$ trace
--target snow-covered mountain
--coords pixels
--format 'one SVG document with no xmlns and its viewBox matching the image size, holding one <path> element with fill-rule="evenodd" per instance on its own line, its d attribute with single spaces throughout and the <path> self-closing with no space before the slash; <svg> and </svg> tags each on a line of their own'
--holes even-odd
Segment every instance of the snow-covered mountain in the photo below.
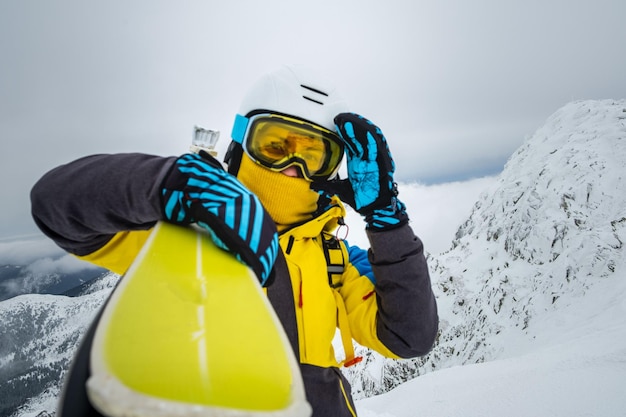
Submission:
<svg viewBox="0 0 626 417">
<path fill-rule="evenodd" d="M 19 415 L 38 415 L 42 410 L 53 414 L 60 389 L 60 382 L 68 368 L 82 335 L 119 278 L 116 274 L 108 273 L 80 287 L 82 291 L 74 297 L 44 294 L 33 294 L 17 296 L 0 303 L 0 416 Z M 21 406 L 21 410 L 15 411 Z"/>
<path fill-rule="evenodd" d="M 388 360 L 359 348 L 366 360 L 345 370 L 352 383 L 360 414 L 366 417 L 493 415 L 618 415 L 626 406 L 622 390 L 626 383 L 626 312 L 625 258 L 623 244 L 626 240 L 626 183 L 621 179 L 626 172 L 626 100 L 578 101 L 562 107 L 513 154 L 502 173 L 480 197 L 469 217 L 460 227 L 448 251 L 428 258 L 439 306 L 440 332 L 435 349 L 425 358 L 400 361 Z M 80 336 L 118 278 L 111 275 L 97 281 L 103 286 L 78 297 L 23 295 L 0 303 L 0 404 L 33 394 L 14 415 L 27 416 L 54 411 L 59 377 L 66 368 Z M 590 391 L 602 405 L 585 409 L 581 402 Z M 546 408 L 518 408 L 520 401 L 535 404 L 547 403 Z M 410 211 L 410 186 L 400 189 Z M 593 373 L 595 367 L 608 368 L 603 374 Z M 392 392 L 365 399 L 397 387 Z"/>
<path fill-rule="evenodd" d="M 597 284 L 608 285 L 625 277 L 626 203 L 626 100 L 573 102 L 561 108 L 538 129 L 509 160 L 497 182 L 480 196 L 469 219 L 460 227 L 450 250 L 429 260 L 440 313 L 440 332 L 437 345 L 428 357 L 406 361 L 385 360 L 370 352 L 362 352 L 367 359 L 348 371 L 357 397 L 366 397 L 387 391 L 406 378 L 445 368 L 491 361 L 526 352 L 533 339 L 537 337 L 537 326 L 556 313 L 578 305 Z M 598 304 L 590 314 L 598 314 L 605 306 Z"/>
<path fill-rule="evenodd" d="M 623 417 L 626 413 L 626 282 L 623 271 L 612 278 L 600 280 L 568 306 L 546 311 L 529 326 L 526 332 L 520 333 L 516 327 L 499 335 L 501 344 L 507 351 L 496 359 L 480 363 L 452 367 L 429 373 L 402 384 L 390 392 L 357 401 L 357 407 L 360 417 L 412 417 L 416 416 L 439 417 L 523 417 L 534 416 L 557 417 Z"/>
</svg>

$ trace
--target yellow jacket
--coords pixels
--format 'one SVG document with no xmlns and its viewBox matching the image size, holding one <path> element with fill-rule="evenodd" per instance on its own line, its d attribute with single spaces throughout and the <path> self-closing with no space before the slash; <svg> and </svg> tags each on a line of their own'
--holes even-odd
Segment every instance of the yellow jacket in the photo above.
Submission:
<svg viewBox="0 0 626 417">
<path fill-rule="evenodd" d="M 267 294 L 300 361 L 307 398 L 318 415 L 355 416 L 348 382 L 338 369 L 332 342 L 339 326 L 348 362 L 352 361 L 352 339 L 389 357 L 413 357 L 426 354 L 432 348 L 437 332 L 437 310 L 422 244 L 408 224 L 382 232 L 366 232 L 371 246 L 366 252 L 343 242 L 327 244 L 338 222 L 345 214 L 343 206 L 337 201 L 327 211 L 311 221 L 282 233 L 279 240 L 281 250 L 274 268 L 276 277 Z M 164 219 L 161 197 L 162 185 L 176 159 L 142 154 L 91 155 L 51 170 L 36 183 L 31 192 L 33 219 L 43 232 L 70 253 L 120 274 L 127 270 L 150 234 L 150 229 L 160 220 Z"/>
<path fill-rule="evenodd" d="M 344 361 L 338 362 L 332 345 L 338 326 L 341 332 L 347 361 L 354 359 L 351 344 L 352 337 L 361 345 L 371 348 L 388 357 L 397 358 L 377 337 L 376 328 L 376 318 L 377 306 L 373 283 L 359 272 L 349 261 L 349 256 L 344 241 L 340 245 L 341 255 L 344 271 L 332 287 L 329 282 L 323 240 L 335 226 L 338 218 L 345 216 L 345 208 L 339 203 L 317 218 L 281 234 L 279 241 L 287 262 L 294 295 L 296 321 L 298 329 L 300 362 L 323 367 L 338 366 Z M 79 258 L 113 271 L 122 274 L 128 269 L 152 230 L 118 232 L 103 248 Z"/>
<path fill-rule="evenodd" d="M 344 215 L 344 208 L 338 205 L 333 207 L 321 216 L 309 222 L 281 234 L 279 241 L 287 262 L 293 290 L 299 338 L 300 362 L 325 367 L 338 365 L 332 345 L 332 341 L 335 336 L 337 327 L 341 330 L 347 357 L 350 361 L 350 345 L 346 345 L 351 336 L 360 344 L 375 350 L 386 356 L 397 358 L 377 337 L 376 326 L 376 297 L 372 296 L 374 292 L 374 284 L 350 263 L 345 243 L 340 244 L 341 255 L 345 261 L 343 274 L 331 286 L 327 269 L 327 262 L 323 245 L 324 234 L 336 224 L 336 220 Z"/>
</svg>

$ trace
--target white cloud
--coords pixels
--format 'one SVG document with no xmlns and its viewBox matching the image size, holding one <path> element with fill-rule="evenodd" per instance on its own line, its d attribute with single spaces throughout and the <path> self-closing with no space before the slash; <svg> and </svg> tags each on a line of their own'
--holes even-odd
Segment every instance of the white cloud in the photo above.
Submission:
<svg viewBox="0 0 626 417">
<path fill-rule="evenodd" d="M 52 240 L 45 237 L 31 237 L 21 239 L 0 241 L 0 265 L 26 265 L 29 271 L 34 275 L 41 275 L 59 273 L 75 273 L 87 268 L 96 268 L 92 264 L 78 259 L 72 255 L 67 254 L 64 250 L 55 245 Z"/>
<path fill-rule="evenodd" d="M 97 267 L 85 261 L 80 260 L 72 255 L 67 254 L 59 258 L 55 259 L 49 258 L 45 258 L 39 259 L 27 266 L 28 270 L 34 274 L 57 273 L 65 274 L 68 273 L 75 273 L 85 269 L 94 269 Z"/>
<path fill-rule="evenodd" d="M 399 184 L 399 199 L 406 204 L 411 226 L 416 234 L 423 242 L 426 251 L 434 255 L 438 254 L 449 249 L 459 226 L 470 217 L 473 206 L 478 200 L 481 193 L 496 182 L 496 177 L 484 177 L 467 181 L 449 183 L 429 186 L 415 183 L 409 184 L 403 183 Z M 350 244 L 365 248 L 369 246 L 361 217 L 352 210 L 348 210 L 347 222 L 349 227 L 349 234 L 347 239 Z"/>
<path fill-rule="evenodd" d="M 65 253 L 62 249 L 55 245 L 51 240 L 44 237 L 25 238 L 10 239 L 0 241 L 0 264 L 10 264 L 25 265 L 30 263 L 37 259 L 44 258 L 57 258 L 61 256 Z"/>
</svg>

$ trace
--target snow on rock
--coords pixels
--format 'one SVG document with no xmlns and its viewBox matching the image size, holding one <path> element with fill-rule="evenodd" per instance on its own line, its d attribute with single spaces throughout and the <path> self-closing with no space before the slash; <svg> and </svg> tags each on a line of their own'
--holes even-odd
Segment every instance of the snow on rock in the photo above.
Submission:
<svg viewBox="0 0 626 417">
<path fill-rule="evenodd" d="M 18 416 L 37 416 L 41 411 L 54 412 L 54 404 L 60 392 L 60 383 L 68 368 L 75 351 L 82 336 L 119 277 L 114 274 L 108 274 L 92 283 L 92 293 L 78 297 L 32 294 L 18 296 L 0 303 L 0 383 L 0 414 L 7 415 L 15 411 L 14 407 L 19 404 Z"/>
<path fill-rule="evenodd" d="M 572 102 L 556 112 L 520 148 L 509 160 L 499 178 L 478 200 L 470 217 L 459 229 L 451 250 L 429 260 L 440 316 L 440 332 L 435 349 L 425 358 L 403 361 L 381 360 L 373 353 L 360 350 L 366 358 L 360 365 L 346 370 L 357 399 L 384 392 L 398 385 L 402 379 L 449 367 L 485 362 L 504 357 L 513 352 L 520 353 L 519 340 L 532 340 L 535 329 L 548 314 L 577 304 L 594 285 L 623 276 L 626 267 L 623 243 L 626 239 L 626 183 L 622 178 L 626 173 L 626 100 Z M 373 370 L 370 366 L 375 363 L 383 366 L 383 370 Z"/>
<path fill-rule="evenodd" d="M 443 417 L 549 416 L 578 417 L 594 416 L 611 417 L 623 417 L 626 407 L 626 278 L 623 269 L 612 278 L 603 280 L 590 287 L 584 297 L 577 298 L 570 306 L 547 312 L 532 323 L 532 338 L 511 330 L 506 339 L 508 355 L 488 362 L 451 367 L 427 374 L 399 386 L 386 394 L 356 401 L 360 417 L 410 417 L 414 416 Z"/>
</svg>

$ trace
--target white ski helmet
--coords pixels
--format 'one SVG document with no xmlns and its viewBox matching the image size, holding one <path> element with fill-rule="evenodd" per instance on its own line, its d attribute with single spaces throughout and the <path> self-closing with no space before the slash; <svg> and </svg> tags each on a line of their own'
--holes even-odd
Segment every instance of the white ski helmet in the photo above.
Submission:
<svg viewBox="0 0 626 417">
<path fill-rule="evenodd" d="M 255 111 L 266 110 L 296 117 L 314 123 L 332 131 L 335 131 L 334 118 L 337 114 L 347 111 L 346 102 L 332 83 L 308 68 L 296 66 L 283 66 L 277 70 L 267 74 L 261 78 L 252 86 L 243 99 L 239 111 L 242 116 L 246 116 Z"/>
<path fill-rule="evenodd" d="M 253 84 L 244 97 L 238 112 L 238 116 L 248 117 L 254 114 L 263 113 L 275 113 L 295 117 L 318 125 L 335 132 L 334 118 L 337 114 L 348 111 L 348 105 L 333 83 L 311 69 L 300 66 L 284 66 L 263 76 Z M 236 174 L 241 156 L 240 144 L 232 142 L 224 159 L 229 165 L 229 171 Z"/>
</svg>

